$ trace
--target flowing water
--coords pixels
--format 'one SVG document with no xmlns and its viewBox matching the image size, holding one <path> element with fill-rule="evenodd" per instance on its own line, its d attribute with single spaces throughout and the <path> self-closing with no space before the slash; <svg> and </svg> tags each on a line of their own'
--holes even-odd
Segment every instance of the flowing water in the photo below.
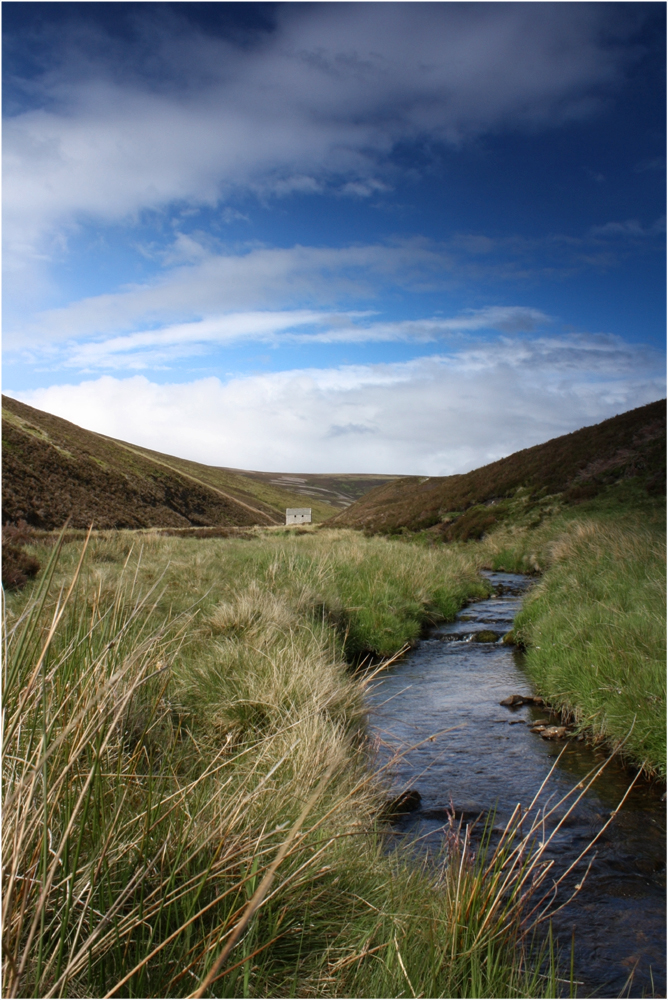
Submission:
<svg viewBox="0 0 668 1000">
<path fill-rule="evenodd" d="M 507 820 L 518 802 L 528 805 L 560 753 L 564 750 L 543 798 L 561 796 L 607 758 L 605 754 L 576 740 L 551 742 L 528 730 L 531 722 L 554 722 L 544 708 L 527 705 L 506 709 L 498 703 L 509 695 L 533 693 L 518 651 L 499 642 L 477 642 L 475 634 L 488 629 L 500 637 L 510 630 L 529 580 L 514 574 L 486 573 L 496 591 L 492 598 L 465 607 L 455 622 L 434 630 L 412 653 L 389 669 L 371 695 L 371 722 L 384 751 L 409 750 L 394 769 L 397 790 L 415 789 L 421 794 L 420 808 L 395 823 L 396 835 L 420 836 L 420 850 L 437 850 L 450 805 L 466 822 L 494 810 L 496 826 Z M 567 961 L 573 941 L 578 997 L 665 996 L 665 807 L 660 786 L 640 780 L 593 850 L 595 861 L 581 891 L 569 906 L 554 917 L 554 929 Z M 549 855 L 563 871 L 601 828 L 626 792 L 633 776 L 613 759 L 551 844 Z"/>
</svg>

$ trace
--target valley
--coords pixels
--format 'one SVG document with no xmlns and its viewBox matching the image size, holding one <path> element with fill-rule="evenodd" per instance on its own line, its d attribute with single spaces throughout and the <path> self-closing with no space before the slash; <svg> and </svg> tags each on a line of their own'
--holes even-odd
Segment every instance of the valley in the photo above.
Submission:
<svg viewBox="0 0 668 1000">
<path fill-rule="evenodd" d="M 633 997 L 664 989 L 662 953 L 665 760 L 665 499 L 661 492 L 662 403 L 645 407 L 459 477 L 401 479 L 243 472 L 200 465 L 105 438 L 6 400 L 4 572 L 13 551 L 33 567 L 6 589 L 4 850 L 11 860 L 4 894 L 8 996 L 401 996 L 548 997 L 612 988 Z M 320 487 L 329 501 L 313 501 L 314 525 L 284 526 L 280 504 L 300 506 Z M 577 897 L 554 919 L 555 939 L 546 935 L 547 919 L 574 891 Z M 584 927 L 571 958 L 570 915 Z M 632 922 L 617 927 L 620 906 Z M 537 835 L 549 823 L 547 847 Z"/>
</svg>

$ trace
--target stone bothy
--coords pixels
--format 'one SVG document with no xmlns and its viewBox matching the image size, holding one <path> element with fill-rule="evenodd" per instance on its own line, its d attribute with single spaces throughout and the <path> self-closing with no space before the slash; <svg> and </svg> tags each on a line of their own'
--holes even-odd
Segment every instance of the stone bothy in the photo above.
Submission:
<svg viewBox="0 0 668 1000">
<path fill-rule="evenodd" d="M 288 508 L 286 511 L 286 525 L 296 524 L 311 523 L 311 508 Z"/>
</svg>

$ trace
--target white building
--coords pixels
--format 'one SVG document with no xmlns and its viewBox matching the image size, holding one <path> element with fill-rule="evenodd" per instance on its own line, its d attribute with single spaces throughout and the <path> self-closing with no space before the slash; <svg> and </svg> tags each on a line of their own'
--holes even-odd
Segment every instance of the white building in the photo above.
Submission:
<svg viewBox="0 0 668 1000">
<path fill-rule="evenodd" d="M 286 511 L 286 525 L 294 524 L 311 523 L 311 508 L 288 508 Z"/>
</svg>

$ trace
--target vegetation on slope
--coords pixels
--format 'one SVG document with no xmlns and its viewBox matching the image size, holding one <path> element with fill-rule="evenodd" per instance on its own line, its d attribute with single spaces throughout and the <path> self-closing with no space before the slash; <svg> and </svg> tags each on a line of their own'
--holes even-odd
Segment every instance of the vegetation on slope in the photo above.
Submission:
<svg viewBox="0 0 668 1000">
<path fill-rule="evenodd" d="M 224 494 L 124 448 L 117 444 L 62 420 L 3 397 L 3 523 L 25 521 L 30 525 L 48 529 L 61 527 L 69 517 L 71 526 L 86 527 L 94 522 L 98 528 L 164 526 L 273 524 L 278 520 L 274 511 L 258 503 L 251 504 Z"/>
<path fill-rule="evenodd" d="M 283 523 L 285 508 L 310 506 L 314 523 L 322 522 L 379 484 L 398 477 L 371 475 L 302 475 L 242 471 L 200 464 L 84 430 L 69 422 L 3 396 L 3 524 L 23 521 L 42 528 L 59 528 L 69 516 L 71 526 L 87 528 L 92 521 L 99 528 L 121 528 L 237 525 Z"/>
<path fill-rule="evenodd" d="M 34 555 L 27 554 L 26 547 L 34 539 L 32 530 L 23 522 L 18 525 L 9 525 L 2 528 L 2 587 L 6 590 L 13 590 L 21 588 L 27 583 L 29 578 L 35 577 L 40 569 L 40 564 Z"/>
<path fill-rule="evenodd" d="M 215 488 L 228 492 L 250 504 L 259 502 L 275 513 L 282 522 L 286 507 L 311 506 L 313 521 L 317 523 L 330 517 L 339 505 L 329 491 L 321 491 L 322 495 L 309 495 L 307 499 L 285 479 L 293 478 L 269 473 L 248 473 L 244 471 L 205 465 L 192 461 L 162 454 L 139 446 L 116 442 L 138 454 L 162 463 L 168 463 L 169 467 Z M 372 488 L 372 483 L 366 489 Z"/>
<path fill-rule="evenodd" d="M 145 537 L 119 532 L 95 537 L 76 577 L 81 544 L 69 544 L 36 583 L 9 598 L 8 659 L 4 674 L 4 922 L 5 995 L 21 997 L 338 996 L 554 996 L 555 983 L 527 967 L 522 909 L 548 872 L 530 826 L 510 835 L 491 858 L 473 857 L 454 830 L 442 868 L 422 869 L 400 851 L 386 854 L 377 817 L 384 798 L 383 781 L 369 772 L 369 748 L 364 738 L 364 676 L 348 671 L 343 648 L 389 650 L 414 636 L 422 621 L 451 611 L 482 587 L 467 556 L 346 534 L 266 535 L 252 542 Z M 225 945 L 236 945 L 219 966 Z"/>
<path fill-rule="evenodd" d="M 347 473 L 343 474 L 297 473 L 270 473 L 251 471 L 246 471 L 242 474 L 248 478 L 279 486 L 283 489 L 290 490 L 302 497 L 302 503 L 318 500 L 324 501 L 336 508 L 345 508 L 376 487 L 398 480 L 401 476 L 395 475 Z"/>
<path fill-rule="evenodd" d="M 333 517 L 329 523 L 374 532 L 392 533 L 433 528 L 434 533 L 446 541 L 478 538 L 499 524 L 530 516 L 535 523 L 564 506 L 576 504 L 610 490 L 614 484 L 634 479 L 649 495 L 665 494 L 665 466 L 666 434 L 665 401 L 659 401 L 523 451 L 466 474 L 446 477 L 409 477 L 371 491 L 351 507 Z"/>
<path fill-rule="evenodd" d="M 44 529 L 60 528 L 69 517 L 71 526 L 86 528 L 93 522 L 97 528 L 137 528 L 155 526 L 225 525 L 282 524 L 286 507 L 304 505 L 303 497 L 248 477 L 152 452 L 95 433 L 3 396 L 3 523 L 23 521 Z M 311 504 L 316 522 L 332 514 L 335 508 L 319 500 Z"/>
</svg>

